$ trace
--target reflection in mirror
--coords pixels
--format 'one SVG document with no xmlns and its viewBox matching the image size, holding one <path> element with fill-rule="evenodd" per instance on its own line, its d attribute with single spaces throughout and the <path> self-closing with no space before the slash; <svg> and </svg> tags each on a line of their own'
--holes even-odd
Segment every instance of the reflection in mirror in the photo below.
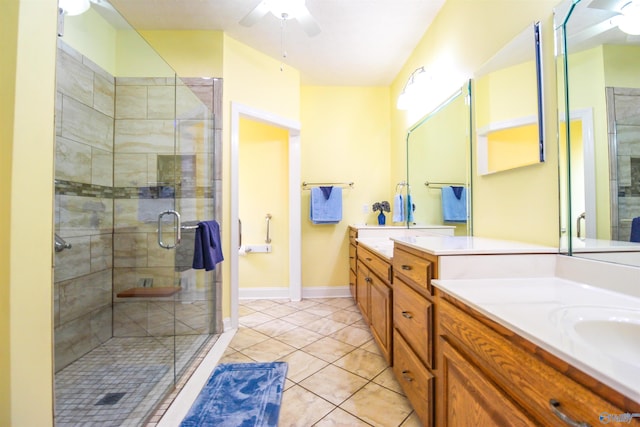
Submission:
<svg viewBox="0 0 640 427">
<path fill-rule="evenodd" d="M 541 67 L 540 24 L 536 22 L 515 37 L 474 74 L 474 111 L 476 120 L 478 173 L 483 175 L 543 162 L 544 158 Z"/>
<path fill-rule="evenodd" d="M 560 134 L 560 151 L 562 210 L 562 227 L 561 250 L 567 254 L 623 264 L 640 266 L 640 218 L 640 46 L 639 39 L 623 31 L 625 7 L 630 1 L 602 0 L 567 0 L 555 9 L 556 44 L 561 47 L 557 63 Z"/>
<path fill-rule="evenodd" d="M 404 196 L 410 195 L 409 202 L 412 209 L 410 215 L 406 220 L 407 226 L 440 224 L 456 226 L 455 235 L 471 235 L 472 230 L 471 217 L 470 156 L 471 138 L 470 134 L 471 124 L 471 83 L 469 82 L 446 101 L 411 127 L 407 133 L 407 180 L 405 185 L 397 186 L 396 191 L 402 191 Z"/>
<path fill-rule="evenodd" d="M 192 270 L 196 223 L 214 218 L 214 139 L 219 136 L 212 112 L 220 108 L 214 93 L 215 79 L 178 79 L 175 72 L 105 0 L 87 2 L 77 15 L 62 13 L 56 61 L 55 144 L 55 233 L 71 246 L 55 254 L 54 285 L 55 425 L 79 425 L 89 422 L 113 425 L 141 425 L 184 375 L 197 353 L 216 337 L 221 317 L 214 272 Z M 178 229 L 182 230 L 182 244 L 169 251 L 159 247 L 162 228 L 168 242 L 176 242 Z M 184 230 L 173 220 L 160 224 L 159 213 L 180 212 Z"/>
</svg>

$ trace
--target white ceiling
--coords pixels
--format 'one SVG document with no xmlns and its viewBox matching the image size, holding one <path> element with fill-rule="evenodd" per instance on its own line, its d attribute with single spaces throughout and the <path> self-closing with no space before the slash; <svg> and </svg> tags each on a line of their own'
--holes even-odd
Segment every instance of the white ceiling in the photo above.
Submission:
<svg viewBox="0 0 640 427">
<path fill-rule="evenodd" d="M 300 71 L 302 84 L 309 85 L 383 86 L 390 85 L 446 0 L 306 0 L 306 6 L 321 28 L 321 33 L 310 38 L 295 20 L 287 20 L 285 27 L 284 44 L 281 36 L 281 20 L 269 14 L 250 27 L 240 26 L 239 21 L 263 0 L 111 0 L 112 4 L 117 8 L 129 23 L 139 30 L 221 30 L 233 38 Z M 282 58 L 283 46 L 287 54 L 287 58 Z"/>
</svg>

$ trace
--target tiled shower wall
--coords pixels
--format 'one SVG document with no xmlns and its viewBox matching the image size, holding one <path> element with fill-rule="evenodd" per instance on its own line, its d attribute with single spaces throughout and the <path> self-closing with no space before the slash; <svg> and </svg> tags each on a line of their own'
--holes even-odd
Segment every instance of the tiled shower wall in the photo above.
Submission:
<svg viewBox="0 0 640 427">
<path fill-rule="evenodd" d="M 607 89 L 609 143 L 611 186 L 612 239 L 626 241 L 630 240 L 631 222 L 634 217 L 640 216 L 640 89 L 622 88 L 611 88 Z"/>
<path fill-rule="evenodd" d="M 73 246 L 55 254 L 54 285 L 55 362 L 57 371 L 110 338 L 112 334 L 111 288 L 112 284 L 113 178 L 112 174 L 114 121 L 114 78 L 89 60 L 59 41 L 57 67 L 56 125 L 55 232 Z"/>
<path fill-rule="evenodd" d="M 187 224 L 221 217 L 221 207 L 213 201 L 221 199 L 221 121 L 214 118 L 210 111 L 221 111 L 221 79 L 184 79 L 176 86 L 173 78 L 115 78 L 59 40 L 57 68 L 56 129 L 56 230 L 73 248 L 55 254 L 55 352 L 56 370 L 61 369 L 113 336 L 146 336 L 180 334 L 208 334 L 221 331 L 222 323 L 220 305 L 221 275 L 217 272 L 194 271 L 190 268 L 193 252 L 193 231 L 184 231 L 182 245 L 175 251 L 162 250 L 157 243 L 157 214 L 164 209 L 177 209 Z M 175 298 L 126 299 L 117 297 L 117 292 L 140 285 L 140 279 L 152 279 L 154 286 L 181 286 L 182 290 Z M 174 156 L 174 138 L 179 154 Z M 174 137 L 174 122 L 179 132 Z"/>
</svg>

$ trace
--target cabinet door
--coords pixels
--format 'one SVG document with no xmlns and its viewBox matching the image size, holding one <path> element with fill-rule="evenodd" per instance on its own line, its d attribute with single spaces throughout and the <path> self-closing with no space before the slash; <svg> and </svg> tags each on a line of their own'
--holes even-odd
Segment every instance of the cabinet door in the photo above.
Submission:
<svg viewBox="0 0 640 427">
<path fill-rule="evenodd" d="M 369 278 L 370 274 L 368 269 L 358 262 L 357 270 L 356 291 L 356 301 L 359 308 L 366 322 L 369 323 L 369 282 L 371 279 Z"/>
<path fill-rule="evenodd" d="M 370 312 L 371 330 L 388 364 L 392 366 L 392 347 L 392 296 L 390 288 L 375 276 L 371 276 L 372 280 L 369 287 L 370 293 Z"/>
<path fill-rule="evenodd" d="M 349 273 L 349 284 L 350 292 L 355 301 L 357 297 L 356 294 L 356 285 L 357 277 L 356 273 L 352 270 L 350 270 Z"/>
<path fill-rule="evenodd" d="M 435 398 L 433 391 L 435 378 L 421 362 L 400 334 L 396 331 L 394 335 L 394 360 L 393 371 L 405 394 L 411 403 L 423 426 L 424 427 L 433 427 L 434 400 Z"/>
<path fill-rule="evenodd" d="M 443 340 L 442 345 L 443 362 L 441 371 L 443 392 L 438 401 L 440 413 L 444 421 L 442 426 L 481 426 L 485 427 L 496 426 L 533 426 L 537 425 L 498 388 L 478 368 L 459 353 L 447 342 Z"/>
</svg>

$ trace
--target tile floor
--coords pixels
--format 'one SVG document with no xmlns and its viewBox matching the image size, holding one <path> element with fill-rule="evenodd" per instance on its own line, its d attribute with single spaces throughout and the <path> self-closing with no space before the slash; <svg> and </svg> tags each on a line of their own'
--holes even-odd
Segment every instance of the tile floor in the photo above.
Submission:
<svg viewBox="0 0 640 427">
<path fill-rule="evenodd" d="M 241 327 L 234 336 L 219 362 L 251 362 L 286 361 L 289 365 L 278 427 L 298 426 L 302 427 L 347 426 L 399 426 L 408 427 L 421 425 L 395 378 L 390 367 L 388 367 L 358 309 L 351 298 L 331 298 L 327 299 L 307 299 L 297 302 L 278 300 L 261 300 L 241 301 L 239 309 Z"/>
</svg>

